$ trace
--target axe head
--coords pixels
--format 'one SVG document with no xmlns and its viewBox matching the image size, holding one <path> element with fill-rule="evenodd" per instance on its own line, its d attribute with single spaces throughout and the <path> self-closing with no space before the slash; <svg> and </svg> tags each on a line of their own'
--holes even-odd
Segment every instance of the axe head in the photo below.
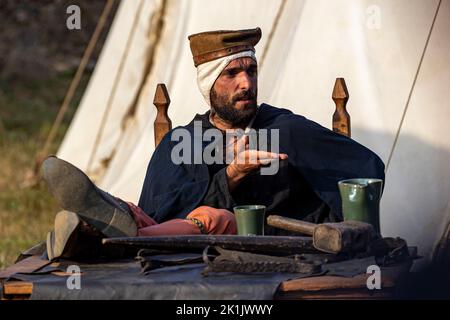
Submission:
<svg viewBox="0 0 450 320">
<path fill-rule="evenodd" d="M 368 245 L 377 235 L 372 225 L 364 222 L 349 220 L 351 221 L 347 221 L 336 223 L 326 223 L 318 225 L 314 230 L 313 239 L 313 244 L 316 249 L 329 253 L 356 252 L 365 251 Z"/>
</svg>

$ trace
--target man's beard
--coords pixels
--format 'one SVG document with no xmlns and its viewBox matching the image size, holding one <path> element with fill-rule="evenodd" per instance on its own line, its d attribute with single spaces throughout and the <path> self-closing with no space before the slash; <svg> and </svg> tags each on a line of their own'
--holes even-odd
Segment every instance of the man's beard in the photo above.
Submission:
<svg viewBox="0 0 450 320">
<path fill-rule="evenodd" d="M 234 126 L 238 126 L 244 124 L 246 126 L 255 115 L 257 111 L 257 102 L 256 104 L 257 90 L 254 94 L 249 91 L 243 91 L 230 98 L 224 95 L 220 96 L 217 93 L 213 88 L 210 96 L 212 111 L 218 115 L 219 118 L 229 123 Z M 240 100 L 246 100 L 248 99 L 253 100 L 253 102 L 244 106 L 241 110 L 235 109 L 235 104 Z"/>
</svg>

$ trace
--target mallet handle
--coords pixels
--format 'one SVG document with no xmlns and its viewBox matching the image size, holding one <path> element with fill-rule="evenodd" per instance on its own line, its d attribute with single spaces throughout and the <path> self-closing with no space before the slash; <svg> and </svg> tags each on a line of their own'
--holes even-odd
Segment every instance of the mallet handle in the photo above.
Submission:
<svg viewBox="0 0 450 320">
<path fill-rule="evenodd" d="M 276 215 L 270 215 L 267 219 L 267 224 L 271 226 L 279 228 L 285 230 L 297 232 L 302 233 L 308 235 L 313 235 L 314 231 L 317 226 L 317 224 L 312 223 L 295 219 L 284 217 Z"/>
</svg>

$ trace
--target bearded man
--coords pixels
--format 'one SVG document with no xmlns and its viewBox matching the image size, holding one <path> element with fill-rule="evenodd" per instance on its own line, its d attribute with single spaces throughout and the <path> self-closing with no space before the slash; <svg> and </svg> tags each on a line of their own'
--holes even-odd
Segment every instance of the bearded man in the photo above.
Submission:
<svg viewBox="0 0 450 320">
<path fill-rule="evenodd" d="M 275 213 L 284 216 L 319 223 L 329 221 L 343 221 L 338 181 L 353 178 L 373 178 L 384 179 L 384 164 L 376 154 L 350 138 L 338 134 L 288 110 L 257 102 L 257 88 L 258 66 L 254 48 L 261 38 L 260 28 L 245 30 L 204 32 L 189 36 L 190 45 L 197 74 L 198 86 L 210 110 L 201 116 L 197 114 L 188 125 L 176 128 L 166 134 L 157 147 L 149 163 L 138 206 L 114 197 L 99 189 L 79 170 L 63 160 L 51 157 L 44 162 L 44 176 L 52 193 L 65 211 L 59 212 L 55 220 L 55 230 L 48 235 L 47 245 L 49 257 L 70 256 L 74 236 L 92 228 L 102 236 L 141 236 L 187 234 L 236 234 L 236 223 L 232 211 L 234 206 L 252 204 L 265 205 L 267 214 Z M 218 161 L 214 163 L 187 161 L 181 163 L 173 158 L 177 142 L 174 138 L 179 129 L 189 133 L 190 146 L 196 146 L 195 126 L 200 126 L 202 130 L 215 130 L 222 139 L 218 139 L 215 146 L 231 149 L 226 133 L 241 130 L 246 133 L 275 132 L 277 139 L 271 139 L 269 144 L 277 149 L 259 150 L 249 143 L 249 136 L 245 134 L 233 140 L 231 161 Z M 201 148 L 192 148 L 194 157 L 204 152 L 210 142 L 201 140 Z M 263 174 L 263 168 L 275 162 L 278 168 L 274 174 Z M 286 234 L 266 226 L 266 234 Z M 220 159 L 226 154 L 218 150 Z"/>
</svg>

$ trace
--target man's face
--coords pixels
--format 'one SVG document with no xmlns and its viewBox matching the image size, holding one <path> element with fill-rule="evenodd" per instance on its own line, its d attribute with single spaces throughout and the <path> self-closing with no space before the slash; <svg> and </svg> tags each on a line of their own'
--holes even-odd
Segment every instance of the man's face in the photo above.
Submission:
<svg viewBox="0 0 450 320">
<path fill-rule="evenodd" d="M 221 119 L 226 121 L 235 126 L 242 124 L 247 124 L 253 117 L 256 113 L 257 109 L 257 64 L 252 58 L 244 57 L 231 61 L 216 80 L 211 91 L 210 97 L 212 109 Z"/>
</svg>

